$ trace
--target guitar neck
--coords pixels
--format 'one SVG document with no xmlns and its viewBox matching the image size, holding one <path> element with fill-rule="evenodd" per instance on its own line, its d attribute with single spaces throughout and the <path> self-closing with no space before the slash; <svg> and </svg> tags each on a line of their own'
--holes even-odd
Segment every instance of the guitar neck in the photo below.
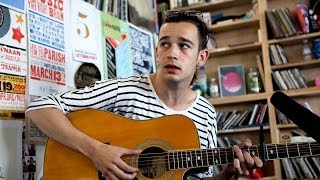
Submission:
<svg viewBox="0 0 320 180">
<path fill-rule="evenodd" d="M 201 167 L 205 167 L 215 165 L 228 164 L 232 164 L 234 159 L 237 157 L 235 153 L 231 147 L 222 147 L 220 148 L 207 149 L 187 150 L 180 150 L 172 151 L 168 152 L 167 161 L 167 168 L 171 170 L 178 169 Z M 320 145 L 316 142 L 301 142 L 297 143 L 275 144 L 264 144 L 262 149 L 260 145 L 252 146 L 248 148 L 240 148 L 245 151 L 251 154 L 251 156 L 258 156 L 260 159 L 269 160 L 287 158 L 292 158 L 314 156 L 320 155 Z"/>
</svg>

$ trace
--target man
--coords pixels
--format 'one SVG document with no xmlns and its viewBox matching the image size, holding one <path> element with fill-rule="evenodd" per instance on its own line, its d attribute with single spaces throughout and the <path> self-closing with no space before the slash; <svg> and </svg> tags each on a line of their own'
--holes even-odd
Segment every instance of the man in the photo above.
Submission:
<svg viewBox="0 0 320 180">
<path fill-rule="evenodd" d="M 193 120 L 198 130 L 201 148 L 212 148 L 216 147 L 216 126 L 215 111 L 212 105 L 204 98 L 196 94 L 189 88 L 197 68 L 202 67 L 208 58 L 209 54 L 206 48 L 208 37 L 208 30 L 206 26 L 202 21 L 200 12 L 194 11 L 167 11 L 165 21 L 160 29 L 158 46 L 156 48 L 156 54 L 158 69 L 156 73 L 139 77 L 133 77 L 97 82 L 93 86 L 60 94 L 43 97 L 30 104 L 26 116 L 34 121 L 40 129 L 50 137 L 75 150 L 80 152 L 92 161 L 96 167 L 108 179 L 132 179 L 137 175 L 138 169 L 128 165 L 120 158 L 125 155 L 139 155 L 142 150 L 135 150 L 103 144 L 76 129 L 68 120 L 64 114 L 80 109 L 89 108 L 101 109 L 125 116 L 132 119 L 143 120 L 171 114 L 182 114 L 187 116 Z M 233 146 L 238 158 L 234 162 L 234 167 L 230 167 L 215 177 L 217 179 L 228 179 L 232 177 L 236 171 L 239 174 L 248 174 L 253 167 L 261 167 L 263 162 L 257 157 L 252 157 L 246 152 L 242 153 L 238 146 Z M 201 178 L 210 177 L 212 173 L 209 168 L 209 172 L 195 174 L 190 177 Z M 251 147 L 250 140 L 244 144 Z"/>
</svg>

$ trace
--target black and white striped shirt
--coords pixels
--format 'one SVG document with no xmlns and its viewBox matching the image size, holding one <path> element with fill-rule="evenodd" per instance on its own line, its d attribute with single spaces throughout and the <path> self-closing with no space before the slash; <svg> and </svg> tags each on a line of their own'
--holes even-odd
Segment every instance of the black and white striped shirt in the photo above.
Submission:
<svg viewBox="0 0 320 180">
<path fill-rule="evenodd" d="M 201 147 L 199 148 L 215 148 L 217 140 L 216 137 L 217 130 L 215 109 L 206 99 L 198 95 L 193 104 L 188 108 L 182 111 L 176 111 L 169 108 L 160 100 L 155 91 L 149 76 L 134 76 L 127 78 L 122 78 L 97 82 L 92 86 L 81 89 L 73 90 L 63 93 L 45 96 L 38 99 L 29 104 L 27 111 L 43 108 L 52 107 L 60 109 L 66 114 L 80 109 L 93 108 L 107 111 L 133 119 L 140 120 L 145 120 L 173 114 L 182 114 L 192 119 L 198 131 Z M 209 171 L 205 173 L 196 175 L 195 177 L 203 178 L 212 175 L 211 168 L 209 168 Z"/>
</svg>

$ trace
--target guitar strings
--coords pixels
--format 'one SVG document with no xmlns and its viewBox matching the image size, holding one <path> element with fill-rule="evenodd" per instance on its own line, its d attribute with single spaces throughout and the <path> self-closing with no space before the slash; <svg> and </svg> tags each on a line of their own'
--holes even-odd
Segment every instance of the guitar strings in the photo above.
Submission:
<svg viewBox="0 0 320 180">
<path fill-rule="evenodd" d="M 200 161 L 203 163 L 202 154 L 207 154 L 207 155 L 204 155 L 207 166 L 209 161 L 214 160 L 214 157 L 218 157 L 218 156 L 210 155 L 213 153 L 207 153 L 208 151 L 208 150 L 203 149 L 205 150 L 195 150 L 199 152 L 199 154 L 197 157 L 201 154 L 201 160 L 192 158 L 197 156 L 195 155 L 197 154 L 189 155 L 189 156 L 192 160 L 187 161 L 188 157 L 188 153 L 180 153 L 184 151 L 175 151 L 167 152 L 155 153 L 141 154 L 140 157 L 143 157 L 143 160 L 139 161 L 138 165 L 144 166 L 152 164 L 153 165 L 155 160 L 159 163 L 160 160 L 160 164 L 168 164 L 170 161 L 174 164 L 178 163 L 187 164 L 183 162 L 199 163 L 197 162 Z M 287 158 L 292 158 L 305 156 L 314 155 L 319 155 L 320 153 L 320 145 L 312 145 L 312 148 L 310 149 L 309 144 L 307 145 L 304 144 L 299 146 L 299 150 L 289 150 L 290 146 L 297 148 L 297 144 L 289 144 L 285 145 L 280 145 L 284 147 L 278 147 L 277 150 L 285 150 L 284 154 L 289 153 L 289 155 L 294 152 L 300 154 L 300 156 L 290 156 Z M 220 160 L 221 162 L 221 157 L 228 157 L 228 152 L 222 151 L 221 151 L 219 157 L 220 156 Z M 311 153 L 314 151 L 318 151 L 319 154 L 311 154 L 310 153 L 311 150 Z M 229 150 L 233 153 L 233 149 L 227 149 L 221 148 L 219 149 Z M 249 149 L 247 148 L 243 148 L 243 150 Z M 210 152 L 210 150 L 217 150 L 215 149 L 209 149 Z M 229 160 L 227 159 L 222 159 L 227 161 Z M 218 164 L 216 163 L 215 163 L 211 165 Z M 273 154 L 277 154 L 279 153 L 275 153 Z M 250 148 L 253 147 L 252 145 Z M 176 152 L 176 154 L 173 153 Z M 224 163 L 219 163 L 222 164 Z M 188 163 L 187 166 L 189 165 Z"/>
<path fill-rule="evenodd" d="M 186 152 L 187 153 L 197 154 L 197 153 L 201 154 L 212 151 L 217 150 L 221 151 L 220 152 L 220 154 L 225 152 L 223 151 L 225 150 L 229 150 L 233 151 L 231 147 L 223 148 L 225 147 L 218 147 L 220 148 L 207 149 L 189 150 L 180 150 L 172 151 L 157 153 L 153 153 L 141 154 L 140 157 L 153 155 L 151 156 L 158 157 L 155 155 L 159 155 L 161 156 L 166 155 L 172 153 Z M 299 146 L 299 149 L 291 151 L 293 150 L 289 149 L 291 147 L 297 148 L 297 144 L 286 144 L 288 145 L 283 144 L 284 145 L 273 145 L 271 146 L 275 147 L 271 149 L 273 150 L 277 149 L 278 150 L 288 149 L 289 152 L 295 152 L 306 150 L 309 152 L 311 148 L 311 151 L 318 150 L 320 150 L 315 148 L 320 148 L 320 145 L 314 145 L 310 144 L 310 148 L 308 143 L 308 145 L 304 144 Z M 257 146 L 252 146 L 249 148 L 240 148 L 243 150 L 247 150 L 251 151 L 260 150 L 259 148 L 261 147 Z M 268 146 L 267 145 L 268 149 L 271 145 Z"/>
</svg>

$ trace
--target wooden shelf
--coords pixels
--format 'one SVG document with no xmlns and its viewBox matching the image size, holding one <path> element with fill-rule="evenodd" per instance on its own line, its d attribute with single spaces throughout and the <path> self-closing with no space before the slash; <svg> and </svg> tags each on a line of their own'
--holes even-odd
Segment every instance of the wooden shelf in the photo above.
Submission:
<svg viewBox="0 0 320 180">
<path fill-rule="evenodd" d="M 314 32 L 316 33 L 312 33 L 300 35 L 286 38 L 278 39 L 269 40 L 268 43 L 269 44 L 273 44 L 280 43 L 284 45 L 294 43 L 301 42 L 301 40 L 315 37 L 320 36 L 320 32 Z"/>
<path fill-rule="evenodd" d="M 283 91 L 286 95 L 287 95 L 291 97 L 307 96 L 311 96 L 320 95 L 320 88 L 318 87 L 309 87 L 307 88 L 298 89 Z"/>
<path fill-rule="evenodd" d="M 212 31 L 217 32 L 222 31 L 235 29 L 244 27 L 255 26 L 259 26 L 259 19 L 257 18 L 251 18 L 253 19 L 243 20 L 237 20 L 233 22 L 229 23 L 217 24 L 213 25 L 209 28 L 211 32 Z"/>
<path fill-rule="evenodd" d="M 202 12 L 207 11 L 211 11 L 219 9 L 222 9 L 230 7 L 243 5 L 246 4 L 251 4 L 251 1 L 253 0 L 216 0 L 214 1 L 209 3 L 205 3 L 193 4 L 186 7 L 178 7 L 174 9 L 181 10 L 188 10 L 192 9 L 202 11 Z"/>
<path fill-rule="evenodd" d="M 217 48 L 209 50 L 210 56 L 219 56 L 229 54 L 236 53 L 240 53 L 245 51 L 256 50 L 261 49 L 261 44 L 260 42 L 257 42 L 248 44 L 244 45 L 240 45 L 235 47 L 227 47 Z"/>
<path fill-rule="evenodd" d="M 266 100 L 267 98 L 267 97 L 266 93 L 259 93 L 257 94 L 250 94 L 238 96 L 225 97 L 219 98 L 214 98 L 208 99 L 211 104 L 216 105 L 220 105 L 229 104 L 245 102 L 261 100 Z"/>
<path fill-rule="evenodd" d="M 223 134 L 238 133 L 252 131 L 258 131 L 260 130 L 260 126 L 256 126 L 252 127 L 238 128 L 232 129 L 222 130 L 218 130 L 218 134 Z M 263 130 L 269 130 L 270 128 L 270 126 L 263 126 Z"/>
<path fill-rule="evenodd" d="M 273 70 L 285 69 L 290 68 L 300 67 L 305 68 L 311 67 L 320 66 L 320 60 L 313 60 L 311 61 L 303 61 L 299 62 L 291 63 L 280 65 L 272 65 L 271 68 Z"/>
<path fill-rule="evenodd" d="M 279 124 L 277 125 L 278 129 L 288 129 L 293 128 L 297 128 L 299 127 L 295 124 Z"/>
</svg>

